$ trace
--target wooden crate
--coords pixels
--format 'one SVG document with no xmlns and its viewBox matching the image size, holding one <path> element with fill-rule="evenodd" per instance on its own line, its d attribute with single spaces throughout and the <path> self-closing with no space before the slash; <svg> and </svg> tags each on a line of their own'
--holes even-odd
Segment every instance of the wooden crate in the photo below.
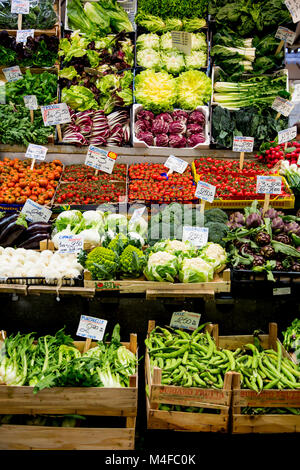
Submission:
<svg viewBox="0 0 300 470">
<path fill-rule="evenodd" d="M 27 386 L 0 386 L 0 414 L 20 414 L 25 415 L 48 414 L 74 414 L 96 416 L 116 417 L 125 418 L 126 427 L 99 428 L 69 428 L 14 425 L 0 425 L 0 449 L 14 450 L 23 449 L 38 450 L 42 449 L 69 450 L 79 449 L 100 450 L 133 450 L 135 442 L 135 431 L 137 411 L 138 384 L 137 373 L 130 377 L 130 386 L 119 388 L 85 387 L 55 387 L 41 390 L 37 394 L 33 394 L 33 387 Z M 137 347 L 137 334 L 131 334 L 129 343 L 125 342 L 121 343 L 135 353 L 138 360 Z M 84 341 L 74 341 L 74 345 L 82 352 L 97 345 L 97 342 Z"/>
<path fill-rule="evenodd" d="M 231 390 L 232 372 L 226 372 L 223 390 L 193 387 L 188 388 L 161 384 L 162 369 L 155 367 L 151 373 L 150 360 L 148 350 L 146 350 L 145 361 L 145 374 L 146 386 L 149 391 L 149 398 L 146 393 L 147 409 L 147 429 L 164 429 L 180 431 L 205 432 L 218 432 L 227 433 L 229 429 L 230 416 Z M 192 406 L 210 409 L 220 410 L 220 414 L 216 414 L 205 412 L 199 413 L 158 410 L 160 404 L 171 404 L 183 406 Z M 148 330 L 148 334 L 155 328 L 155 321 L 149 321 Z M 213 331 L 212 325 L 209 325 L 208 331 Z"/>
<path fill-rule="evenodd" d="M 262 408 L 269 407 L 276 407 L 284 408 L 289 407 L 296 408 L 300 408 L 300 390 L 281 390 L 275 389 L 271 390 L 263 390 L 259 393 L 252 390 L 240 388 L 240 373 L 233 373 L 232 382 L 232 416 L 231 425 L 233 434 L 256 433 L 277 433 L 300 432 L 300 415 L 286 414 L 274 414 L 252 415 L 242 414 L 241 407 L 258 407 Z M 253 343 L 253 336 L 244 335 L 246 336 L 235 336 L 219 337 L 219 342 L 221 346 L 230 349 L 234 349 L 242 346 L 248 343 Z M 269 323 L 269 335 L 259 335 L 263 349 L 272 349 L 276 350 L 277 336 L 277 323 Z M 291 360 L 292 358 L 281 344 L 283 356 Z"/>
</svg>

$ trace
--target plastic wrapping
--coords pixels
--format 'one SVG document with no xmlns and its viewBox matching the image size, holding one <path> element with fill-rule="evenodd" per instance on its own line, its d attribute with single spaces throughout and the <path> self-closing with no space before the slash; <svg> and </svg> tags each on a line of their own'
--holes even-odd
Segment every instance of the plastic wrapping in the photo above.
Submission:
<svg viewBox="0 0 300 470">
<path fill-rule="evenodd" d="M 30 7 L 29 14 L 24 14 L 22 18 L 22 29 L 36 29 L 45 30 L 50 29 L 57 23 L 57 16 L 53 7 L 53 0 L 30 0 Z M 18 29 L 18 15 L 11 13 L 11 0 L 0 0 L 0 29 L 6 29 L 11 30 Z"/>
</svg>

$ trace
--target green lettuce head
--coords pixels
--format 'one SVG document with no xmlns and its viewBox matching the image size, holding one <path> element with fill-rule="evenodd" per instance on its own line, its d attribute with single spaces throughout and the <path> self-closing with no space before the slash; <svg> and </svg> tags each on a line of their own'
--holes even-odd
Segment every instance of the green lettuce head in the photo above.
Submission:
<svg viewBox="0 0 300 470">
<path fill-rule="evenodd" d="M 189 70 L 198 69 L 206 67 L 207 61 L 207 56 L 205 52 L 201 51 L 191 51 L 191 55 L 186 55 L 185 58 L 186 68 Z"/>
<path fill-rule="evenodd" d="M 215 271 L 215 272 L 219 272 L 223 270 L 225 268 L 227 261 L 227 256 L 226 252 L 223 247 L 218 244 L 210 242 L 201 249 L 200 250 L 200 257 L 212 265 Z"/>
<path fill-rule="evenodd" d="M 160 53 L 157 51 L 153 49 L 147 48 L 148 49 L 143 49 L 137 52 L 137 64 L 142 67 L 159 71 L 161 68 L 161 62 Z"/>
<path fill-rule="evenodd" d="M 151 49 L 159 50 L 160 46 L 160 39 L 158 35 L 156 34 L 143 34 L 137 37 L 136 46 L 137 50 L 152 48 Z"/>
<path fill-rule="evenodd" d="M 196 70 L 190 70 L 185 72 L 181 73 L 177 79 L 177 84 L 178 98 L 177 102 L 179 107 L 185 110 L 195 110 L 198 106 L 202 106 L 209 101 L 212 91 L 212 86 L 211 79 L 203 72 Z"/>
<path fill-rule="evenodd" d="M 136 102 L 143 105 L 146 110 L 150 110 L 154 112 L 161 112 L 172 111 L 177 98 L 176 81 L 173 77 L 166 72 L 155 72 L 149 69 L 138 74 L 135 79 L 135 94 Z"/>
<path fill-rule="evenodd" d="M 189 259 L 185 258 L 182 262 L 179 269 L 179 278 L 180 282 L 185 283 L 195 283 L 212 281 L 214 276 L 214 270 L 213 266 L 200 257 L 196 257 Z"/>
<path fill-rule="evenodd" d="M 169 73 L 176 74 L 178 74 L 185 70 L 185 62 L 184 55 L 181 53 L 175 50 L 171 50 L 164 53 L 162 53 L 161 58 L 163 68 Z"/>
<path fill-rule="evenodd" d="M 147 279 L 151 281 L 168 282 L 174 282 L 175 278 L 178 273 L 178 262 L 177 257 L 167 252 L 160 251 L 155 253 L 150 254 L 147 265 L 144 271 L 144 274 Z"/>
<path fill-rule="evenodd" d="M 69 88 L 63 88 L 62 93 L 61 101 L 67 103 L 70 108 L 74 110 L 80 111 L 84 111 L 90 109 L 98 109 L 98 104 L 94 98 L 94 94 L 87 88 L 83 86 L 73 85 Z"/>
</svg>

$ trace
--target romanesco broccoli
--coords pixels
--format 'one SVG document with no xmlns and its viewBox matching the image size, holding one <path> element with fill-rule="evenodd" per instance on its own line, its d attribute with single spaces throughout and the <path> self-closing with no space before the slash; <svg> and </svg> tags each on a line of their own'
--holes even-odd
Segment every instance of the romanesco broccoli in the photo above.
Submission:
<svg viewBox="0 0 300 470">
<path fill-rule="evenodd" d="M 142 250 L 139 249 L 129 244 L 125 249 L 120 257 L 120 272 L 123 277 L 137 277 L 141 275 L 146 264 L 147 259 Z"/>
<path fill-rule="evenodd" d="M 87 257 L 85 267 L 91 272 L 93 280 L 107 280 L 115 278 L 116 273 L 118 266 L 118 257 L 117 253 L 110 249 L 102 247 L 97 247 L 90 252 Z"/>
<path fill-rule="evenodd" d="M 119 255 L 123 252 L 124 249 L 128 246 L 129 242 L 129 240 L 127 236 L 122 233 L 120 233 L 114 237 L 108 245 L 107 248 L 108 248 L 114 251 Z"/>
</svg>

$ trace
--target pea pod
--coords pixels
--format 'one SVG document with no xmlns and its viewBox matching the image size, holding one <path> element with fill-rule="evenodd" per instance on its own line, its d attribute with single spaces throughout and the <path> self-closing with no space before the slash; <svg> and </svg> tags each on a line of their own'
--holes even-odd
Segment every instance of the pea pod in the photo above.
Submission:
<svg viewBox="0 0 300 470">
<path fill-rule="evenodd" d="M 228 350 L 224 350 L 225 354 L 226 354 L 229 361 L 230 366 L 230 370 L 235 370 L 235 360 L 232 352 Z"/>
<path fill-rule="evenodd" d="M 278 384 L 279 380 L 279 378 L 276 379 L 272 380 L 268 383 L 268 384 L 264 386 L 264 390 L 272 389 Z"/>
</svg>

